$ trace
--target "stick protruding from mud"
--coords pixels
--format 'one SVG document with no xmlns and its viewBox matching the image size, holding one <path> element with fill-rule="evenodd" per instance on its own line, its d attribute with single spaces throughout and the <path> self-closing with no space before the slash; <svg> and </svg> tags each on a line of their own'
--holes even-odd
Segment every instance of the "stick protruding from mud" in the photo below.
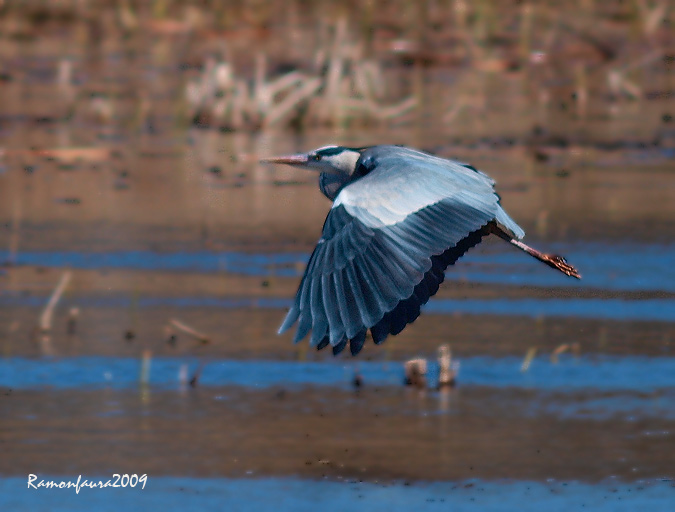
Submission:
<svg viewBox="0 0 675 512">
<path fill-rule="evenodd" d="M 204 344 L 209 343 L 210 341 L 209 337 L 206 335 L 189 326 L 183 322 L 177 319 L 171 319 L 169 323 L 171 327 L 172 327 L 192 337 L 196 340 Z"/>
<path fill-rule="evenodd" d="M 69 283 L 72 276 L 72 271 L 65 271 L 62 275 L 60 280 L 53 292 L 40 317 L 39 324 L 40 330 L 44 333 L 49 332 L 52 327 L 54 309 L 57 305 Z"/>
</svg>

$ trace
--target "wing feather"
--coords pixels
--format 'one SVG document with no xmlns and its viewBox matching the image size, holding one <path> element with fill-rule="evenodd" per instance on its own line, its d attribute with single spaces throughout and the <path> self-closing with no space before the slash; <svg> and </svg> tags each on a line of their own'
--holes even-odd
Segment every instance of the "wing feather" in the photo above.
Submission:
<svg viewBox="0 0 675 512">
<path fill-rule="evenodd" d="M 311 346 L 318 345 L 326 335 L 329 327 L 328 321 L 323 303 L 323 298 L 321 286 L 321 279 L 313 278 L 311 286 L 311 294 L 310 298 L 312 315 L 313 320 L 312 331 L 310 342 Z"/>
<path fill-rule="evenodd" d="M 363 347 L 366 337 L 366 329 L 360 331 L 357 335 L 350 340 L 350 351 L 353 356 L 359 353 Z"/>
<path fill-rule="evenodd" d="M 353 295 L 352 289 L 347 281 L 347 276 L 344 270 L 333 274 L 333 278 L 338 299 L 340 315 L 345 329 L 345 333 L 348 338 L 352 338 L 363 329 L 360 312 Z"/>
<path fill-rule="evenodd" d="M 329 327 L 329 335 L 331 345 L 336 345 L 344 336 L 345 332 L 337 305 L 337 298 L 333 280 L 331 274 L 322 274 L 320 278 L 322 282 L 322 296 L 324 308 L 328 319 Z"/>
<path fill-rule="evenodd" d="M 362 282 L 357 277 L 353 261 L 352 264 L 348 265 L 345 269 L 346 286 L 351 292 L 354 300 L 354 304 L 357 310 L 362 325 L 367 325 L 371 322 L 371 318 L 368 312 L 370 308 L 363 293 L 362 286 Z"/>
<path fill-rule="evenodd" d="M 368 306 L 365 313 L 368 317 L 368 321 L 363 324 L 367 326 L 373 325 L 390 309 L 380 289 L 379 283 L 370 273 L 369 265 L 360 254 L 354 261 L 354 267 L 356 277 L 362 285 L 361 289 Z"/>
</svg>

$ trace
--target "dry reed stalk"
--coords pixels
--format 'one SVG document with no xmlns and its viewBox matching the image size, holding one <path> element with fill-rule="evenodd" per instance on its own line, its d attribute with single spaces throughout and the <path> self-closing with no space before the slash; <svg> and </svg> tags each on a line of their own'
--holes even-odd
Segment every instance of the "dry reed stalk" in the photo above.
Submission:
<svg viewBox="0 0 675 512">
<path fill-rule="evenodd" d="M 249 109 L 250 102 L 249 97 L 248 88 L 245 80 L 237 80 L 235 87 L 234 94 L 232 98 L 230 124 L 233 129 L 237 130 L 243 128 L 245 123 L 245 114 Z"/>
<path fill-rule="evenodd" d="M 530 347 L 527 351 L 523 361 L 521 365 L 520 371 L 524 373 L 528 371 L 535 356 L 536 356 L 537 348 L 535 347 Z"/>
<path fill-rule="evenodd" d="M 255 65 L 255 71 L 253 97 L 258 111 L 255 114 L 260 118 L 265 115 L 272 102 L 273 95 L 269 90 L 267 82 L 266 84 L 267 57 L 264 52 L 259 52 L 256 54 Z"/>
<path fill-rule="evenodd" d="M 308 78 L 302 86 L 290 93 L 281 101 L 272 108 L 265 117 L 263 123 L 263 127 L 270 127 L 277 123 L 293 110 L 302 102 L 306 100 L 318 91 L 322 84 L 320 78 Z"/>
<path fill-rule="evenodd" d="M 385 107 L 377 106 L 377 117 L 382 120 L 390 120 L 402 116 L 402 115 L 411 111 L 417 106 L 418 100 L 416 97 L 412 96 L 397 104 Z"/>
<path fill-rule="evenodd" d="M 425 388 L 427 385 L 426 374 L 427 376 L 427 360 L 423 358 L 416 358 L 406 361 L 404 364 L 405 384 L 411 386 L 421 388 Z"/>
<path fill-rule="evenodd" d="M 626 77 L 629 72 L 641 69 L 653 63 L 662 59 L 665 52 L 661 49 L 657 49 L 645 55 L 618 68 L 608 70 L 607 75 L 608 85 L 611 91 L 616 95 L 623 93 L 634 99 L 640 98 L 643 93 L 642 88 Z"/>
<path fill-rule="evenodd" d="M 550 359 L 553 364 L 557 364 L 559 361 L 559 355 L 560 355 L 570 350 L 575 356 L 579 356 L 580 352 L 580 345 L 578 342 L 570 343 L 564 343 L 555 348 L 550 357 Z"/>
<path fill-rule="evenodd" d="M 130 5 L 129 0 L 120 0 L 118 7 L 118 19 L 123 29 L 127 32 L 132 32 L 138 28 L 139 22 L 137 17 Z"/>
<path fill-rule="evenodd" d="M 455 0 L 453 8 L 456 25 L 458 30 L 461 34 L 465 35 L 467 30 L 468 24 L 468 6 L 466 0 Z"/>
<path fill-rule="evenodd" d="M 636 2 L 638 7 L 642 24 L 642 30 L 647 37 L 652 37 L 662 23 L 666 18 L 666 14 L 668 7 L 668 2 L 664 1 L 657 2 L 654 7 L 650 8 L 645 0 L 640 0 Z"/>
<path fill-rule="evenodd" d="M 635 83 L 627 79 L 622 71 L 614 70 L 608 72 L 608 86 L 613 93 L 618 96 L 622 93 L 633 99 L 639 99 L 642 95 L 642 89 Z"/>
<path fill-rule="evenodd" d="M 443 123 L 449 124 L 452 123 L 465 107 L 466 105 L 466 100 L 464 96 L 460 96 L 452 106 L 445 114 L 442 119 Z"/>
<path fill-rule="evenodd" d="M 268 96 L 269 95 L 270 99 L 273 98 L 282 91 L 305 81 L 309 78 L 305 74 L 298 71 L 293 71 L 283 75 L 275 80 L 270 82 L 266 86 Z"/>
<path fill-rule="evenodd" d="M 364 98 L 368 100 L 373 99 L 372 90 L 370 84 L 370 80 L 366 68 L 363 64 L 359 63 L 354 66 L 354 75 L 353 80 L 355 92 Z"/>
<path fill-rule="evenodd" d="M 187 325 L 179 320 L 175 319 L 170 319 L 170 325 L 176 329 L 192 337 L 198 341 L 205 344 L 210 342 L 209 337 L 202 333 Z"/>
<path fill-rule="evenodd" d="M 62 275 L 47 304 L 40 317 L 39 322 L 40 329 L 44 334 L 50 331 L 52 327 L 53 313 L 55 308 L 62 296 L 71 279 L 72 275 L 72 271 L 65 271 Z"/>
<path fill-rule="evenodd" d="M 563 343 L 554 349 L 554 350 L 551 354 L 550 359 L 553 364 L 557 364 L 559 361 L 559 355 L 569 350 L 570 350 L 570 345 L 566 343 Z"/>
<path fill-rule="evenodd" d="M 381 67 L 374 62 L 369 61 L 364 63 L 365 72 L 369 80 L 369 84 L 371 89 L 371 95 L 376 98 L 380 99 L 386 96 L 387 92 L 386 82 Z"/>
<path fill-rule="evenodd" d="M 57 86 L 61 94 L 66 113 L 72 113 L 74 109 L 77 97 L 75 88 L 73 85 L 73 62 L 69 59 L 61 59 L 58 64 L 57 73 Z"/>
</svg>

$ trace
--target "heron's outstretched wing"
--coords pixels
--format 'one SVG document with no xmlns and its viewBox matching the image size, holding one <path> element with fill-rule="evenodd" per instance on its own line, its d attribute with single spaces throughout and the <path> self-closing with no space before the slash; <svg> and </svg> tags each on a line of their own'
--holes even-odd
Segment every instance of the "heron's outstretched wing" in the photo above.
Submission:
<svg viewBox="0 0 675 512">
<path fill-rule="evenodd" d="M 348 340 L 353 354 L 361 350 L 368 328 L 377 344 L 390 334 L 396 334 L 419 316 L 420 308 L 437 290 L 444 277 L 443 271 L 488 234 L 483 227 L 495 220 L 518 236 L 523 232 L 501 209 L 490 178 L 472 168 L 442 159 L 428 163 L 429 156 L 405 148 L 385 147 L 379 146 L 365 151 L 360 160 L 365 176 L 345 187 L 338 195 L 324 225 L 322 236 L 310 259 L 293 305 L 280 329 L 282 333 L 297 321 L 296 343 L 311 331 L 310 344 L 321 348 L 331 344 L 335 353 L 344 349 Z"/>
</svg>

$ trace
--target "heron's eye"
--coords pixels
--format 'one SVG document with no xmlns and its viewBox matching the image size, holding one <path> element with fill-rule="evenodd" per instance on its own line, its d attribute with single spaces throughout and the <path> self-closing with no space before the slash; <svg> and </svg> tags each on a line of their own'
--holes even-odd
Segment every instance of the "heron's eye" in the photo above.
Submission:
<svg viewBox="0 0 675 512">
<path fill-rule="evenodd" d="M 321 155 L 317 154 L 312 155 L 312 160 L 316 161 L 320 161 L 321 159 Z"/>
</svg>

